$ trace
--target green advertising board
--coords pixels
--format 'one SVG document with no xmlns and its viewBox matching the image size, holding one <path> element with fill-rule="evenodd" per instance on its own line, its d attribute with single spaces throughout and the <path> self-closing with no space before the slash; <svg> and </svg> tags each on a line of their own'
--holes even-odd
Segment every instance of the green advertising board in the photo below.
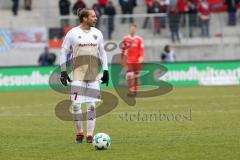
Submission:
<svg viewBox="0 0 240 160">
<path fill-rule="evenodd" d="M 159 66 L 163 66 L 168 70 L 164 75 L 160 77 L 156 77 L 156 75 L 152 75 L 141 77 L 141 84 L 151 84 L 152 81 L 162 80 L 170 83 L 174 86 L 186 86 L 209 85 L 240 85 L 240 61 L 229 61 L 227 62 L 206 62 L 178 63 L 158 64 Z M 0 69 L 0 91 L 15 90 L 45 89 L 50 89 L 49 84 L 49 78 L 51 74 L 57 67 L 4 67 Z M 109 65 L 111 76 L 118 77 L 119 82 L 114 83 L 115 87 L 126 85 L 125 73 L 122 69 L 120 65 L 117 64 Z M 155 64 L 143 64 L 143 74 L 147 70 L 157 71 L 159 69 Z M 110 87 L 113 85 L 110 83 Z"/>
<path fill-rule="evenodd" d="M 1 91 L 6 90 L 22 90 L 41 89 L 48 89 L 49 87 L 48 83 L 49 77 L 54 67 L 12 67 L 8 68 L 4 67 L 5 68 L 0 68 L 0 89 Z"/>
<path fill-rule="evenodd" d="M 229 61 L 227 62 L 206 62 L 184 63 L 168 64 L 164 65 L 168 68 L 168 72 L 160 79 L 169 82 L 175 86 L 184 85 L 184 86 L 195 85 L 239 85 L 240 83 L 240 61 Z"/>
</svg>

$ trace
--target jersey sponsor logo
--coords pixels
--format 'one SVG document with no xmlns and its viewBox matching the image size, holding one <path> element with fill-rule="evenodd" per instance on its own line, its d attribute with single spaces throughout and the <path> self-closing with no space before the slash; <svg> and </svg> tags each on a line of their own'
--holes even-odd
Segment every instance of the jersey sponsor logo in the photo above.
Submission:
<svg viewBox="0 0 240 160">
<path fill-rule="evenodd" d="M 96 41 L 98 37 L 97 35 L 93 35 L 93 37 Z"/>
<path fill-rule="evenodd" d="M 80 42 L 79 47 L 90 47 L 88 46 L 92 47 L 96 47 L 97 45 L 97 43 L 87 43 L 83 44 L 81 43 Z"/>
</svg>

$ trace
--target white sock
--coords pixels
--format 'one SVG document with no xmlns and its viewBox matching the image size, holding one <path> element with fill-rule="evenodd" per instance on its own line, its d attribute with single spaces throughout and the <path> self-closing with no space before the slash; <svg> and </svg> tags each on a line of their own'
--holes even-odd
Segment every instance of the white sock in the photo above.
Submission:
<svg viewBox="0 0 240 160">
<path fill-rule="evenodd" d="M 91 102 L 87 103 L 86 102 L 87 108 L 87 135 L 91 135 L 92 136 L 94 131 L 96 118 L 95 103 Z"/>
<path fill-rule="evenodd" d="M 81 132 L 83 132 L 83 124 L 82 117 L 83 119 L 82 114 L 81 104 L 79 103 L 77 104 L 73 104 L 72 107 L 72 111 L 74 123 L 75 126 L 77 131 L 77 134 Z"/>
</svg>

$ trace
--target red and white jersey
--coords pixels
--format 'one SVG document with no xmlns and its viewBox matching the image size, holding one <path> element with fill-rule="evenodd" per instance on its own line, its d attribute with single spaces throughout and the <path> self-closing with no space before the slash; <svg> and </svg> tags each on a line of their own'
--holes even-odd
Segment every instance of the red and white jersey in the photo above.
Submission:
<svg viewBox="0 0 240 160">
<path fill-rule="evenodd" d="M 144 47 L 142 38 L 136 35 L 137 36 L 131 37 L 129 34 L 128 36 L 124 36 L 123 38 L 122 45 L 122 56 L 125 56 L 126 58 L 127 63 L 139 63 L 139 58 L 142 57 L 143 57 L 144 53 Z"/>
</svg>

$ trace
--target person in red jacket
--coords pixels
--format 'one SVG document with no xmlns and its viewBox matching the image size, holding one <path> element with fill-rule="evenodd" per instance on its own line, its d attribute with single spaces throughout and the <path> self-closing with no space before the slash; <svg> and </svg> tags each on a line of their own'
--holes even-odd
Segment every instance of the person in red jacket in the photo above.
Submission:
<svg viewBox="0 0 240 160">
<path fill-rule="evenodd" d="M 98 0 L 98 4 L 100 5 L 101 13 L 104 13 L 104 11 L 106 7 L 108 0 Z"/>
<path fill-rule="evenodd" d="M 105 7 L 108 1 L 109 0 L 98 0 L 98 4 L 102 7 Z"/>
<path fill-rule="evenodd" d="M 199 4 L 198 5 L 198 12 L 200 21 L 201 29 L 201 33 L 202 37 L 209 37 L 209 24 L 211 13 L 210 6 L 207 0 L 200 0 Z"/>
<path fill-rule="evenodd" d="M 187 0 L 177 0 L 177 9 L 178 13 L 180 16 L 180 26 L 185 26 L 185 20 L 186 22 L 185 17 L 185 16 L 187 9 Z"/>
<path fill-rule="evenodd" d="M 130 35 L 127 35 L 123 37 L 122 46 L 122 64 L 125 69 L 126 67 L 127 73 L 127 77 L 129 93 L 128 96 L 136 96 L 137 94 L 137 87 L 139 83 L 139 74 L 141 70 L 141 63 L 143 62 L 144 50 L 143 41 L 141 37 L 137 35 L 136 34 L 136 30 L 137 28 L 135 24 L 132 24 L 129 29 Z"/>
</svg>

